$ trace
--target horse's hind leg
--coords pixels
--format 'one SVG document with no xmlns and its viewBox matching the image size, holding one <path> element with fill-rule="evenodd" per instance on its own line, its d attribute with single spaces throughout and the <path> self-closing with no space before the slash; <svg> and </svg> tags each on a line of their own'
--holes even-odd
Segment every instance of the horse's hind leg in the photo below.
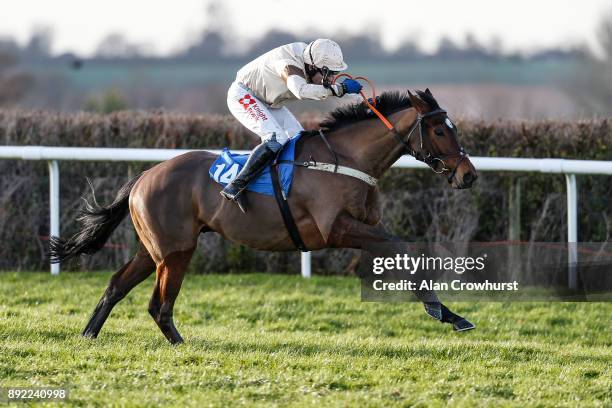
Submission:
<svg viewBox="0 0 612 408">
<path fill-rule="evenodd" d="M 155 285 L 152 297 L 149 306 L 149 312 L 167 339 L 173 344 L 182 343 L 183 341 L 174 324 L 173 319 L 173 306 L 180 290 L 186 269 L 191 259 L 195 248 L 189 250 L 173 252 L 164 258 L 158 265 Z"/>
<path fill-rule="evenodd" d="M 113 275 L 105 292 L 95 309 L 88 323 L 82 333 L 84 337 L 96 338 L 115 305 L 128 294 L 130 290 L 149 276 L 155 269 L 155 263 L 145 248 L 141 248 L 136 255 L 121 268 L 118 272 Z"/>
</svg>

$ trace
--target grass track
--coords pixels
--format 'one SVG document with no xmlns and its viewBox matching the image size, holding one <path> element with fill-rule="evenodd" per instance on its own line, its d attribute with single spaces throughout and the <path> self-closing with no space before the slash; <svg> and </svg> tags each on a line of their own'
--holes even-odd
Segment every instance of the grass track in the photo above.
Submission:
<svg viewBox="0 0 612 408">
<path fill-rule="evenodd" d="M 359 302 L 359 280 L 339 277 L 316 277 L 308 281 L 296 276 L 262 275 L 188 276 L 174 310 L 177 326 L 187 343 L 175 348 L 168 345 L 146 310 L 153 280 L 144 282 L 116 307 L 97 340 L 82 339 L 79 334 L 108 282 L 110 273 L 68 273 L 55 277 L 41 273 L 0 273 L 0 386 L 66 386 L 70 389 L 69 404 L 76 406 L 148 406 L 166 404 L 177 406 L 233 406 L 237 405 L 352 406 L 612 406 L 612 303 L 458 303 L 449 306 L 478 325 L 474 332 L 458 333 L 426 316 L 419 304 L 381 304 Z"/>
</svg>

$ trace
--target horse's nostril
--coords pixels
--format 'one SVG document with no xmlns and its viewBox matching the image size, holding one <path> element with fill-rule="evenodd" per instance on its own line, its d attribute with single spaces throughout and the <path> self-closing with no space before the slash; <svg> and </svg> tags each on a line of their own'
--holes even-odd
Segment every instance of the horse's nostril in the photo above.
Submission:
<svg viewBox="0 0 612 408">
<path fill-rule="evenodd" d="M 470 185 L 473 180 L 473 176 L 471 172 L 467 172 L 463 177 L 463 180 L 464 184 Z"/>
</svg>

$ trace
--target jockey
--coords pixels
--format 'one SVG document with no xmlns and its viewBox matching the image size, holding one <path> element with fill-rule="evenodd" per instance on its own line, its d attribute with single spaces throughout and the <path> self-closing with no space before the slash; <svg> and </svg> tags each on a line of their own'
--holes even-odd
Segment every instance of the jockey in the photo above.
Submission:
<svg viewBox="0 0 612 408">
<path fill-rule="evenodd" d="M 243 212 L 245 210 L 239 200 L 239 196 L 249 183 L 276 155 L 285 143 L 303 130 L 302 126 L 288 109 L 282 105 L 288 101 L 299 99 L 323 100 L 331 96 L 341 97 L 347 94 L 358 94 L 362 87 L 356 80 L 346 79 L 340 84 L 332 84 L 333 77 L 347 68 L 339 45 L 330 39 L 318 39 L 308 44 L 300 42 L 284 45 L 267 52 L 241 68 L 228 91 L 227 103 L 230 111 L 238 121 L 261 138 L 262 143 L 255 147 L 245 165 L 236 178 L 221 191 L 221 195 L 227 199 L 237 202 Z"/>
</svg>

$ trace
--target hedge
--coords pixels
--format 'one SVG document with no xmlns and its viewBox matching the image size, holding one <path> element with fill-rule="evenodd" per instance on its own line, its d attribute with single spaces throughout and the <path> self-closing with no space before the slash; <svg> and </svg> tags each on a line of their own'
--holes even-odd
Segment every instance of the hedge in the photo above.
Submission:
<svg viewBox="0 0 612 408">
<path fill-rule="evenodd" d="M 425 171 L 393 169 L 381 179 L 385 223 L 395 233 L 409 241 L 498 241 L 508 239 L 508 190 L 519 177 L 522 185 L 521 210 L 521 241 L 562 241 L 566 239 L 565 179 L 562 175 L 481 172 L 474 188 L 467 190 L 451 190 L 443 179 Z M 251 148 L 259 141 L 231 117 L 211 114 L 191 115 L 157 111 L 124 111 L 109 114 L 0 110 L 0 139 L 4 145 L 175 148 Z M 506 121 L 489 122 L 457 120 L 461 141 L 472 156 L 562 158 L 612 160 L 612 120 L 601 118 L 576 122 L 534 121 L 528 122 Z M 1 160 L 0 165 L 0 270 L 42 270 L 48 268 L 46 257 L 48 228 L 48 181 L 47 166 L 45 162 Z M 81 197 L 90 195 L 85 177 L 89 177 L 96 189 L 99 203 L 110 202 L 117 189 L 131 176 L 149 167 L 151 163 L 61 162 L 61 226 L 63 236 L 72 233 L 77 229 L 75 218 L 82 205 Z M 264 271 L 279 273 L 299 273 L 298 253 L 269 253 L 257 251 L 225 241 L 215 234 L 205 234 L 200 239 L 200 245 L 190 269 L 194 273 Z M 579 176 L 579 241 L 608 241 L 612 231 L 612 178 L 605 176 Z M 107 247 L 92 257 L 84 257 L 62 267 L 70 269 L 116 269 L 130 257 L 136 245 L 136 237 L 129 221 L 124 221 L 112 237 Z M 358 252 L 351 250 L 323 250 L 314 253 L 313 266 L 316 273 L 329 274 L 352 273 Z M 300 117 L 306 128 L 315 128 L 321 117 L 311 114 Z"/>
</svg>

